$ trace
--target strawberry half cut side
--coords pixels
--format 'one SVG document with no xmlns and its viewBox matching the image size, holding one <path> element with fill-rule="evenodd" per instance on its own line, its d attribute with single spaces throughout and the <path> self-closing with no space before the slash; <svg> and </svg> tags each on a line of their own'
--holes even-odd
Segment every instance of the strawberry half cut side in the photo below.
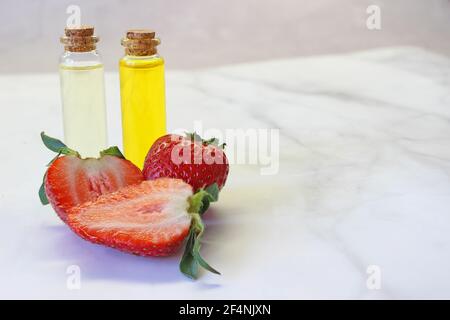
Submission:
<svg viewBox="0 0 450 320">
<path fill-rule="evenodd" d="M 154 180 L 145 181 L 140 184 L 126 187 L 114 192 L 102 195 L 95 200 L 87 202 L 68 211 L 67 222 L 73 231 L 84 239 L 94 243 L 108 246 L 129 253 L 142 256 L 167 256 L 176 252 L 187 237 L 186 249 L 180 264 L 180 270 L 187 276 L 191 278 L 197 278 L 199 265 L 210 271 L 219 274 L 216 270 L 209 266 L 200 255 L 200 240 L 205 228 L 200 217 L 208 207 L 210 202 L 217 200 L 218 190 L 217 184 L 193 194 L 191 186 L 179 179 L 164 178 Z"/>
<path fill-rule="evenodd" d="M 49 164 L 44 176 L 43 182 L 39 190 L 39 197 L 43 205 L 50 203 L 55 211 L 62 220 L 66 221 L 68 210 L 85 202 L 93 200 L 103 194 L 112 192 L 129 185 L 137 184 L 143 181 L 143 175 L 139 168 L 124 158 L 118 147 L 111 147 L 100 152 L 100 159 L 90 158 L 82 159 L 77 151 L 71 149 L 58 139 L 52 138 L 46 135 L 42 132 L 41 137 L 45 146 L 57 154 Z"/>
</svg>

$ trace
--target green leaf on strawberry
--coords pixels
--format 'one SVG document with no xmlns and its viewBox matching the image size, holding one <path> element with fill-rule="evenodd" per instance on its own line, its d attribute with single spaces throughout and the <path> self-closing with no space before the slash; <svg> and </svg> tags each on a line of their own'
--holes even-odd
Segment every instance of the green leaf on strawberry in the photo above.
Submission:
<svg viewBox="0 0 450 320">
<path fill-rule="evenodd" d="M 195 132 L 189 133 L 191 132 L 185 132 L 186 137 L 190 140 L 193 141 L 203 142 L 204 141 L 201 137 L 200 135 L 199 135 Z"/>
<path fill-rule="evenodd" d="M 190 198 L 190 205 L 188 212 L 191 214 L 192 220 L 188 238 L 183 256 L 180 263 L 180 271 L 190 278 L 195 279 L 198 277 L 198 267 L 200 266 L 209 271 L 216 274 L 221 274 L 217 270 L 212 267 L 204 260 L 200 254 L 201 242 L 201 238 L 204 232 L 205 228 L 201 218 L 201 215 L 208 209 L 210 202 L 214 202 L 218 200 L 219 189 L 216 183 L 212 184 L 205 189 L 201 189 Z"/>
<path fill-rule="evenodd" d="M 217 183 L 214 183 L 205 188 L 205 190 L 208 194 L 208 199 L 210 199 L 210 202 L 214 202 L 218 201 L 219 195 L 219 188 Z"/>
<path fill-rule="evenodd" d="M 41 132 L 41 138 L 45 146 L 50 150 L 59 154 L 55 157 L 54 161 L 60 154 L 68 155 L 75 155 L 79 156 L 78 152 L 71 149 L 61 141 L 55 138 L 46 135 L 45 132 Z"/>
<path fill-rule="evenodd" d="M 198 275 L 198 264 L 195 259 L 193 252 L 193 249 L 195 241 L 195 234 L 193 230 L 191 229 L 187 240 L 185 250 L 182 258 L 180 262 L 180 271 L 185 275 L 192 279 L 196 279 Z"/>
<path fill-rule="evenodd" d="M 210 138 L 212 139 L 204 140 L 203 139 L 203 144 L 206 145 L 211 145 L 218 146 L 219 144 L 219 140 L 216 138 Z"/>
<path fill-rule="evenodd" d="M 199 211 L 200 215 L 204 215 L 202 214 L 208 209 L 211 202 L 215 202 L 218 201 L 219 191 L 218 184 L 214 183 L 203 190 L 208 194 L 203 197 L 201 210 Z"/>
<path fill-rule="evenodd" d="M 109 155 L 114 156 L 124 159 L 126 158 L 124 156 L 118 147 L 117 146 L 113 146 L 100 152 L 100 156 Z"/>
<path fill-rule="evenodd" d="M 57 139 L 46 135 L 45 132 L 41 132 L 41 138 L 45 146 L 49 149 L 57 153 L 59 153 L 60 149 L 68 147 L 63 143 L 63 142 Z"/>
<path fill-rule="evenodd" d="M 188 211 L 192 213 L 198 213 L 201 215 L 209 208 L 210 202 L 214 202 L 218 201 L 219 189 L 217 183 L 215 183 L 204 189 L 201 189 L 192 196 L 190 200 L 190 207 Z"/>
<path fill-rule="evenodd" d="M 199 135 L 195 132 L 191 133 L 187 132 L 185 132 L 186 137 L 190 140 L 193 141 L 200 142 L 205 146 L 212 145 L 224 150 L 226 143 L 219 144 L 219 140 L 218 139 L 214 137 L 209 139 L 204 139 Z"/>
<path fill-rule="evenodd" d="M 46 195 L 45 191 L 44 182 L 44 178 L 43 181 L 39 189 L 39 197 L 42 205 L 46 205 L 49 204 L 49 201 Z"/>
</svg>

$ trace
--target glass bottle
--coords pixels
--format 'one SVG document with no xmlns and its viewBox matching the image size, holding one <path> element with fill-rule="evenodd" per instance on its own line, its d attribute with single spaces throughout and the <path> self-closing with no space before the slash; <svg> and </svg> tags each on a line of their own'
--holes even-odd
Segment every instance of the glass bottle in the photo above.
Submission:
<svg viewBox="0 0 450 320">
<path fill-rule="evenodd" d="M 164 72 L 164 60 L 157 52 L 156 46 L 160 44 L 160 40 L 155 37 L 155 32 L 148 30 L 128 30 L 121 43 L 125 48 L 125 56 L 119 61 L 121 102 L 123 145 L 125 157 L 142 169 L 147 152 L 155 140 L 166 133 L 165 91 Z"/>
<path fill-rule="evenodd" d="M 61 90 L 63 114 L 64 136 L 65 143 L 71 148 L 78 151 L 82 157 L 99 157 L 99 151 L 107 148 L 107 136 L 106 113 L 104 85 L 104 67 L 96 48 L 97 38 L 94 34 L 94 28 L 90 26 L 83 26 L 75 28 L 65 28 L 65 36 L 60 38 L 65 50 L 60 59 L 59 69 L 60 73 Z"/>
</svg>

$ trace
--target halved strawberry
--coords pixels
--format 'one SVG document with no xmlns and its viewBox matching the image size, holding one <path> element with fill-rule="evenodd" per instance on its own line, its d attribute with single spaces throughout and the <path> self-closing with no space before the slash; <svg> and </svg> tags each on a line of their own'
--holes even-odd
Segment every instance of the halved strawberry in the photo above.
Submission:
<svg viewBox="0 0 450 320">
<path fill-rule="evenodd" d="M 95 200 L 88 202 L 69 210 L 67 221 L 72 230 L 83 238 L 94 243 L 101 244 L 130 253 L 143 256 L 166 256 L 174 253 L 181 245 L 184 239 L 189 235 L 185 253 L 180 266 L 181 271 L 192 278 L 196 278 L 198 265 L 202 266 L 210 271 L 218 273 L 205 262 L 199 254 L 200 246 L 200 238 L 204 229 L 200 216 L 206 209 L 205 203 L 217 200 L 218 189 L 216 184 L 207 191 L 203 189 L 194 195 L 191 186 L 179 179 L 162 178 L 151 181 L 145 181 L 140 184 L 126 187 L 112 193 L 102 195 Z"/>
<path fill-rule="evenodd" d="M 49 165 L 42 184 L 39 194 L 42 204 L 46 204 L 50 203 L 60 218 L 64 221 L 66 221 L 68 210 L 85 202 L 93 200 L 103 194 L 115 191 L 123 187 L 139 183 L 143 181 L 143 176 L 141 171 L 133 164 L 124 158 L 116 146 L 100 152 L 101 157 L 97 159 L 91 158 L 81 159 L 79 153 L 69 148 L 59 140 L 49 137 L 41 133 L 42 140 L 47 147 L 58 154 Z"/>
</svg>

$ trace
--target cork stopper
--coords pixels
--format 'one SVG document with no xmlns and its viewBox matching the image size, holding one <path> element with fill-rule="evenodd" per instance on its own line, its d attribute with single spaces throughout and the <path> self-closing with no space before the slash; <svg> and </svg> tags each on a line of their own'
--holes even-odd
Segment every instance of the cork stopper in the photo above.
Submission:
<svg viewBox="0 0 450 320">
<path fill-rule="evenodd" d="M 60 42 L 64 44 L 65 51 L 76 52 L 86 52 L 91 51 L 96 49 L 96 44 L 100 39 L 94 35 L 94 26 L 81 26 L 79 27 L 69 28 L 65 28 L 65 35 L 60 38 Z"/>
<path fill-rule="evenodd" d="M 160 44 L 160 39 L 155 37 L 155 32 L 151 30 L 141 29 L 133 29 L 126 32 L 126 37 L 121 40 L 121 46 L 125 47 L 125 51 L 126 55 L 139 56 L 147 56 L 156 54 L 157 50 L 156 46 Z"/>
</svg>

